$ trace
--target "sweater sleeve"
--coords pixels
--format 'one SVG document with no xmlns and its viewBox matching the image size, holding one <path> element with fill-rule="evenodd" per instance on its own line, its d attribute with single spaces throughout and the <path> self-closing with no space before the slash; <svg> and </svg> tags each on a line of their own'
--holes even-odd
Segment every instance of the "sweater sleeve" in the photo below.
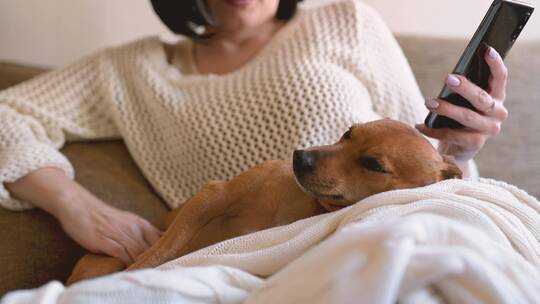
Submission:
<svg viewBox="0 0 540 304">
<path fill-rule="evenodd" d="M 62 169 L 70 178 L 74 178 L 74 170 L 65 156 L 58 151 L 68 139 L 94 139 L 119 137 L 119 133 L 112 120 L 109 105 L 105 102 L 106 98 L 105 85 L 103 80 L 104 66 L 107 50 L 83 59 L 62 69 L 56 70 L 0 92 L 0 205 L 10 210 L 20 210 L 31 208 L 30 204 L 11 198 L 5 187 L 5 182 L 13 182 L 37 169 L 45 167 L 56 167 Z"/>
</svg>

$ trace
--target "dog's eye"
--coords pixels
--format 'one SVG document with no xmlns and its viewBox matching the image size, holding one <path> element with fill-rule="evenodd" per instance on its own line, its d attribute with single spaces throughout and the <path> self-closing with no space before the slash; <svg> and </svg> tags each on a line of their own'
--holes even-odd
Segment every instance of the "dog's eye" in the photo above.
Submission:
<svg viewBox="0 0 540 304">
<path fill-rule="evenodd" d="M 387 173 L 384 169 L 382 165 L 380 164 L 376 158 L 372 157 L 362 157 L 360 160 L 360 164 L 365 168 L 371 171 L 383 173 Z"/>
<path fill-rule="evenodd" d="M 344 139 L 350 139 L 351 137 L 352 129 L 349 129 L 347 132 L 346 131 L 342 137 Z"/>
</svg>

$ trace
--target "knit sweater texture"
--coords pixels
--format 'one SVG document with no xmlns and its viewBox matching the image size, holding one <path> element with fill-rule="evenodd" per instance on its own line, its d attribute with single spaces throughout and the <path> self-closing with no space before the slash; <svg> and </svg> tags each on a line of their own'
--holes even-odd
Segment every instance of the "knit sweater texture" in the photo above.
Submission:
<svg viewBox="0 0 540 304">
<path fill-rule="evenodd" d="M 171 208 L 178 206 L 197 191 L 206 181 L 228 179 L 261 162 L 272 159 L 290 159 L 294 149 L 335 142 L 352 124 L 388 117 L 412 124 L 420 122 L 427 113 L 421 93 L 405 57 L 393 36 L 378 14 L 369 6 L 354 0 L 343 0 L 320 6 L 301 8 L 296 16 L 275 35 L 266 47 L 244 66 L 228 74 L 196 74 L 169 64 L 159 37 L 150 37 L 99 52 L 70 65 L 0 92 L 0 205 L 13 210 L 31 208 L 30 204 L 11 198 L 3 183 L 15 181 L 37 169 L 50 166 L 62 169 L 73 179 L 74 168 L 59 150 L 66 141 L 80 140 L 123 139 L 135 161 L 151 184 Z M 191 56 L 182 56 L 181 66 L 190 67 Z M 185 40 L 179 43 L 180 48 L 189 48 L 191 41 Z"/>
</svg>

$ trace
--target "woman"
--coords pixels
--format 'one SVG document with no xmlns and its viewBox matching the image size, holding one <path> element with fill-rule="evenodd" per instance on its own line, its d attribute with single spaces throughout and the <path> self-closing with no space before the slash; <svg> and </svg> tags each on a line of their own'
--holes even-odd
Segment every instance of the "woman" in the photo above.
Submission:
<svg viewBox="0 0 540 304">
<path fill-rule="evenodd" d="M 440 150 L 455 157 L 462 169 L 469 173 L 469 163 L 488 138 L 497 134 L 508 113 L 503 105 L 507 73 L 500 56 L 492 49 L 485 55 L 493 75 L 488 93 L 461 77 L 449 74 L 447 83 L 474 105 L 480 112 L 456 107 L 442 100 L 428 99 L 425 105 L 411 71 L 398 45 L 380 18 L 371 8 L 354 0 L 345 0 L 296 12 L 297 0 L 223 0 L 193 1 L 155 0 L 152 4 L 164 22 L 175 32 L 190 38 L 173 45 L 164 45 L 156 38 L 149 38 L 100 52 L 66 68 L 48 74 L 0 93 L 0 185 L 0 204 L 14 210 L 36 205 L 57 217 L 67 234 L 90 251 L 112 255 L 128 264 L 160 237 L 161 232 L 136 215 L 110 207 L 74 181 L 72 165 L 57 150 L 68 139 L 123 138 L 137 163 L 155 188 L 171 207 L 178 206 L 208 180 L 229 178 L 265 159 L 287 159 L 294 148 L 332 142 L 352 123 L 387 117 L 413 123 L 421 121 L 429 110 L 455 119 L 468 127 L 463 130 L 431 130 L 419 124 L 418 129 L 426 135 L 440 140 Z"/>
</svg>

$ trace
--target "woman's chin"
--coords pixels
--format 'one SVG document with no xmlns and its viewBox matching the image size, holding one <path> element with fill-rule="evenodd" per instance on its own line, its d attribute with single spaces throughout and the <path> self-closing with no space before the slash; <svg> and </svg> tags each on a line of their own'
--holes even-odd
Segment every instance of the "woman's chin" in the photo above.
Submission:
<svg viewBox="0 0 540 304">
<path fill-rule="evenodd" d="M 248 14 L 238 14 L 234 17 L 229 17 L 225 20 L 223 20 L 220 24 L 219 30 L 228 33 L 235 32 L 233 33 L 238 33 L 246 30 L 259 28 L 261 24 L 260 19 L 254 18 Z"/>
<path fill-rule="evenodd" d="M 272 20 L 276 13 L 277 7 L 277 3 L 270 5 L 265 1 L 253 0 L 220 0 L 210 2 L 210 7 L 213 12 L 218 24 L 220 24 L 222 29 L 228 32 L 233 31 L 240 31 L 251 28 L 256 28 L 269 20 Z"/>
</svg>

